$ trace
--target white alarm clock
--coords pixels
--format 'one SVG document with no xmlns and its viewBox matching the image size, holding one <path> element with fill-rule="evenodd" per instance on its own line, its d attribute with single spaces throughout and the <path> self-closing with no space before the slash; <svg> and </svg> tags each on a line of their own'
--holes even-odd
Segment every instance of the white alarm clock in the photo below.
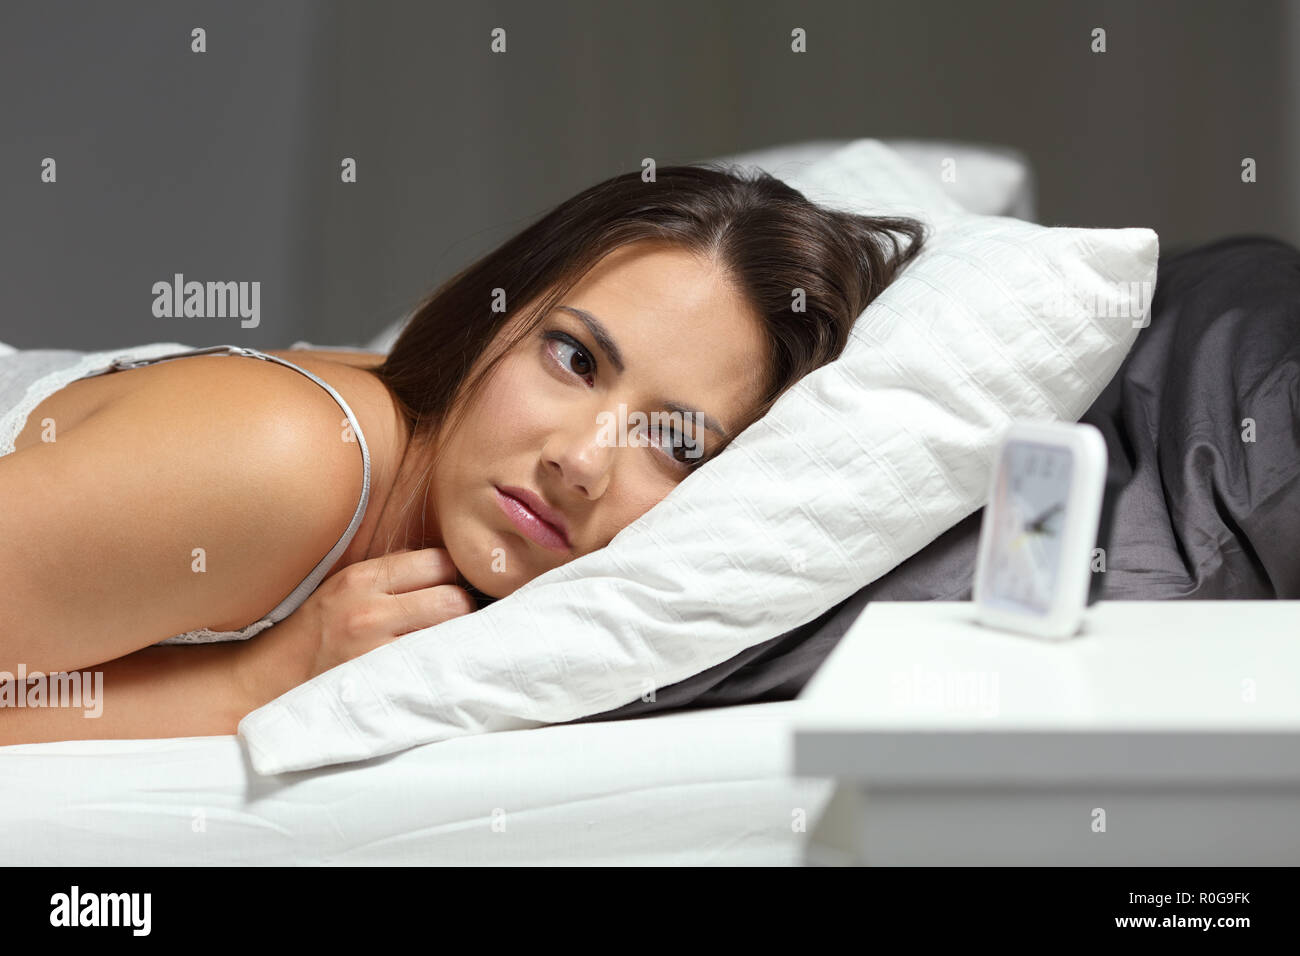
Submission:
<svg viewBox="0 0 1300 956">
<path fill-rule="evenodd" d="M 1100 430 L 1086 423 L 1016 422 L 1009 426 L 994 460 L 988 500 L 984 512 L 972 593 L 977 619 L 987 625 L 1053 638 L 1071 637 L 1079 630 L 1085 606 L 1095 598 L 1097 579 L 1092 567 L 1093 549 L 1108 537 L 1111 501 L 1107 496 L 1108 452 Z"/>
</svg>

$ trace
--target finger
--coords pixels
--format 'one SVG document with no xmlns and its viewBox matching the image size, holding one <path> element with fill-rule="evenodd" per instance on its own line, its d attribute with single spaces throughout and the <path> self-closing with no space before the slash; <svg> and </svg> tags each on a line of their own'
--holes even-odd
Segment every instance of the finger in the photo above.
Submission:
<svg viewBox="0 0 1300 956">
<path fill-rule="evenodd" d="M 444 584 L 391 595 L 389 599 L 380 605 L 382 609 L 379 623 L 383 630 L 395 636 L 434 626 L 448 620 L 473 612 L 477 607 L 472 598 L 466 590 L 457 586 Z"/>
<path fill-rule="evenodd" d="M 366 562 L 360 562 L 357 566 L 372 565 L 363 569 L 369 586 L 389 594 L 396 594 L 439 585 L 453 584 L 457 579 L 458 572 L 447 551 L 441 547 L 391 552 Z"/>
</svg>

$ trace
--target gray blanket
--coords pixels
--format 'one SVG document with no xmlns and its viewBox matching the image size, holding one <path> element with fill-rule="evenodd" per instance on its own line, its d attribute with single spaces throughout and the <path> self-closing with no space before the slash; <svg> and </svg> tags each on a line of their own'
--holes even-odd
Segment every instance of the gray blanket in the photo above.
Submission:
<svg viewBox="0 0 1300 956">
<path fill-rule="evenodd" d="M 1106 501 L 1113 520 L 1095 596 L 1102 600 L 1229 599 L 1300 599 L 1300 252 L 1285 242 L 1262 236 L 1239 236 L 1195 247 L 1159 261 L 1150 320 L 1113 379 L 1080 420 L 1100 428 L 1108 446 L 1112 484 Z M 982 512 L 981 508 L 902 564 L 813 621 L 679 683 L 657 690 L 654 701 L 639 700 L 581 721 L 635 717 L 657 711 L 795 698 L 869 601 L 970 600 Z"/>
</svg>

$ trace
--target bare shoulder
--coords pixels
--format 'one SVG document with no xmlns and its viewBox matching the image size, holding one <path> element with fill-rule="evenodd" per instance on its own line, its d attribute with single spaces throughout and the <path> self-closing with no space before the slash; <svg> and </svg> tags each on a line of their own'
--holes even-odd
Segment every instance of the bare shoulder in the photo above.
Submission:
<svg viewBox="0 0 1300 956">
<path fill-rule="evenodd" d="M 337 402 L 314 381 L 277 363 L 220 356 L 197 356 L 117 373 L 137 380 L 54 442 L 37 444 L 0 460 L 0 498 L 21 504 L 0 514 L 0 579 L 14 582 L 18 605 L 8 634 L 0 624 L 0 645 L 6 659 L 21 651 L 29 669 L 70 669 L 109 660 L 172 635 L 201 627 L 225 630 L 243 627 L 268 613 L 316 566 L 347 528 L 359 503 L 363 480 L 362 455 Z"/>
<path fill-rule="evenodd" d="M 120 419 L 165 427 L 197 426 L 207 442 L 196 443 L 190 453 L 211 464 L 237 467 L 241 478 L 237 483 L 247 495 L 249 478 L 270 481 L 277 487 L 324 492 L 322 478 L 338 479 L 328 483 L 340 501 L 351 500 L 352 507 L 337 506 L 350 518 L 360 494 L 363 474 L 361 452 L 340 405 L 327 391 L 299 372 L 276 363 L 228 356 L 200 356 L 148 367 L 158 377 L 147 386 L 124 394 L 115 403 Z M 314 513 L 330 500 L 323 495 L 296 505 L 301 514 Z"/>
<path fill-rule="evenodd" d="M 165 386 L 167 395 L 189 405 L 188 414 L 200 416 L 210 412 L 213 428 L 239 433 L 249 453 L 249 466 L 268 470 L 268 474 L 279 474 L 293 462 L 299 465 L 291 471 L 294 479 L 313 485 L 324 469 L 340 478 L 353 477 L 352 487 L 344 490 L 355 506 L 362 485 L 362 453 L 341 406 L 325 389 L 302 373 L 273 362 L 218 356 L 204 356 L 170 364 L 173 372 L 185 373 Z M 190 369 L 181 368 L 188 361 Z"/>
</svg>

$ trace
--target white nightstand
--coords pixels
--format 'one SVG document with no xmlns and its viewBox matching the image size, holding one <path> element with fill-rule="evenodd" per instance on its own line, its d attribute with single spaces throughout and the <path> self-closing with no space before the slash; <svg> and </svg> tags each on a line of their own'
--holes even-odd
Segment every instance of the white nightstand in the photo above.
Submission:
<svg viewBox="0 0 1300 956">
<path fill-rule="evenodd" d="M 810 837 L 809 864 L 921 865 L 1295 865 L 1300 864 L 1300 601 L 1104 601 L 1089 607 L 1081 635 L 1060 643 L 997 631 L 976 623 L 973 604 L 965 602 L 874 602 L 869 604 L 801 694 L 804 705 L 794 723 L 794 774 L 838 778 L 836 793 Z"/>
</svg>

